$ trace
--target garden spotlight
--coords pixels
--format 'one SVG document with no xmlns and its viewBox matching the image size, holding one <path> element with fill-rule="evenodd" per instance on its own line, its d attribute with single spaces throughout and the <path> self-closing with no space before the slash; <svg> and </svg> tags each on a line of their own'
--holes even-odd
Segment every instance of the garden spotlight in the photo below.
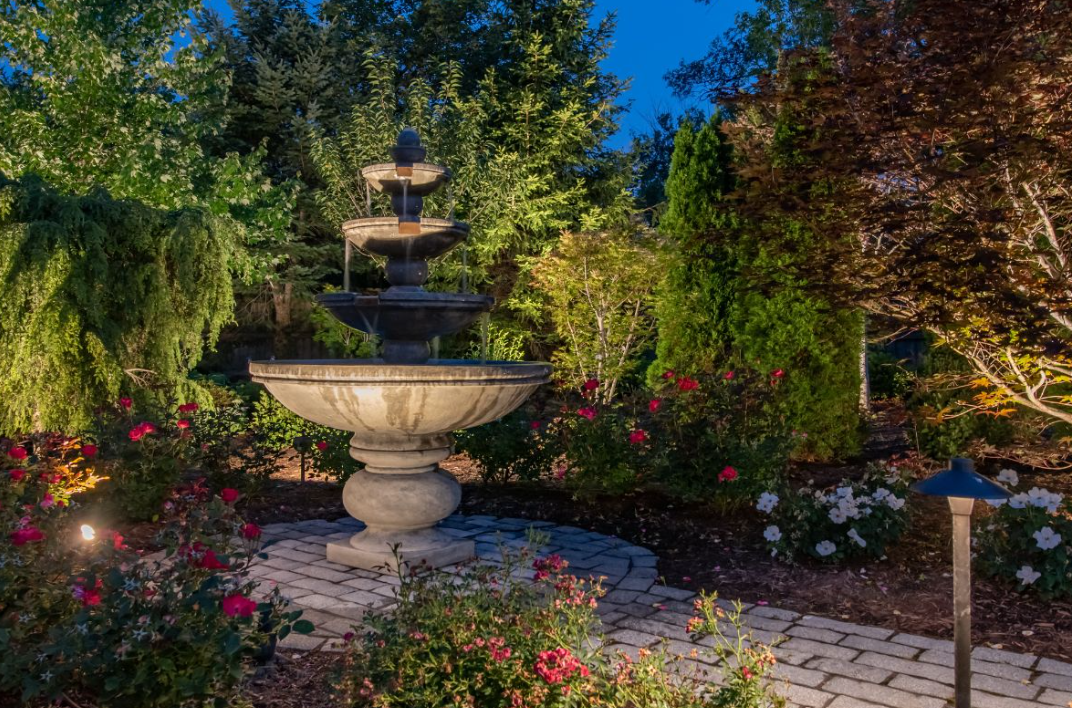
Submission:
<svg viewBox="0 0 1072 708">
<path fill-rule="evenodd" d="M 953 517 L 954 579 L 954 626 L 955 708 L 971 708 L 971 603 L 970 572 L 971 556 L 970 521 L 975 499 L 1007 499 L 1013 495 L 1004 487 L 975 472 L 973 462 L 966 458 L 952 458 L 950 468 L 912 485 L 911 489 L 922 494 L 947 498 Z"/>
</svg>

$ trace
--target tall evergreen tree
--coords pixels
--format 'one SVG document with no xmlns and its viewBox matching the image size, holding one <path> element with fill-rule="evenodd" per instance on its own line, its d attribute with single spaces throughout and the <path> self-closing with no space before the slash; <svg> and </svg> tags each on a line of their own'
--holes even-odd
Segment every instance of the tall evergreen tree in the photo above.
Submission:
<svg viewBox="0 0 1072 708">
<path fill-rule="evenodd" d="M 658 227 L 664 242 L 665 276 L 659 286 L 656 310 L 659 330 L 656 362 L 648 371 L 653 382 L 666 370 L 711 372 L 726 366 L 733 339 L 729 325 L 730 309 L 734 300 L 737 265 L 732 251 L 710 237 L 715 230 L 734 231 L 738 226 L 728 198 L 736 183 L 730 166 L 731 150 L 720 128 L 720 119 L 715 117 L 698 128 L 690 121 L 684 122 L 675 134 L 673 155 L 665 188 L 669 203 Z"/>
<path fill-rule="evenodd" d="M 263 297 L 271 303 L 269 321 L 275 334 L 277 353 L 284 353 L 295 308 L 321 286 L 324 279 L 335 273 L 341 263 L 336 224 L 325 223 L 313 198 L 313 189 L 319 186 L 310 154 L 314 136 L 319 132 L 334 133 L 350 100 L 349 85 L 357 63 L 344 53 L 328 25 L 315 18 L 301 0 L 248 0 L 231 2 L 235 17 L 234 26 L 226 26 L 217 15 L 207 15 L 200 25 L 232 75 L 231 91 L 217 108 L 227 119 L 227 129 L 217 136 L 213 148 L 218 152 L 236 150 L 245 153 L 266 150 L 265 166 L 275 184 L 293 184 L 296 189 L 293 217 L 287 237 L 271 245 L 270 268 L 264 279 L 240 291 L 240 297 L 251 302 Z"/>
</svg>

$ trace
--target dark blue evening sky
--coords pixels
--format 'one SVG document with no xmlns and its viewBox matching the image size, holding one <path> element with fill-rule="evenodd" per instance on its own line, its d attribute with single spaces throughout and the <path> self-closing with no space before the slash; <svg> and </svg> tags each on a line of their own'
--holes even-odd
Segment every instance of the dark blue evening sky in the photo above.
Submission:
<svg viewBox="0 0 1072 708">
<path fill-rule="evenodd" d="M 697 58 L 704 54 L 711 40 L 730 26 L 736 13 L 754 7 L 754 0 L 715 0 L 709 5 L 692 0 L 596 0 L 600 13 L 617 12 L 615 43 L 605 64 L 606 68 L 621 77 L 632 77 L 632 85 L 625 97 L 632 107 L 622 121 L 623 129 L 613 142 L 616 148 L 626 146 L 631 132 L 643 132 L 658 112 L 668 110 L 679 113 L 688 105 L 673 97 L 663 78 L 667 71 L 677 66 L 680 60 Z M 232 16 L 225 0 L 205 0 L 205 4 L 227 17 Z"/>
</svg>

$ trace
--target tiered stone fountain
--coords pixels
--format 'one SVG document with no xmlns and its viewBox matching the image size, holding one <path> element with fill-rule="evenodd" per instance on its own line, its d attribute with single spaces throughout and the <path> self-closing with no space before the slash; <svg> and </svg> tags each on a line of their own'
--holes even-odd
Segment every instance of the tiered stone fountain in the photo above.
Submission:
<svg viewBox="0 0 1072 708">
<path fill-rule="evenodd" d="M 350 455 L 366 465 L 343 486 L 343 501 L 348 512 L 367 526 L 348 541 L 327 543 L 327 559 L 350 566 L 372 570 L 419 562 L 441 567 L 473 557 L 474 542 L 449 535 L 436 526 L 459 506 L 460 484 L 437 465 L 452 453 L 451 431 L 483 425 L 512 411 L 549 379 L 551 367 L 545 363 L 430 360 L 430 339 L 462 331 L 493 305 L 493 298 L 476 294 L 428 292 L 422 287 L 428 277 L 428 260 L 442 255 L 466 239 L 470 227 L 454 220 L 422 218 L 423 198 L 449 181 L 451 174 L 446 168 L 424 163 L 425 151 L 415 130 L 403 129 L 392 152 L 393 163 L 366 166 L 361 174 L 375 192 L 390 194 L 395 217 L 360 218 L 342 224 L 343 235 L 359 250 L 386 258 L 387 290 L 371 295 L 346 292 L 321 295 L 317 300 L 345 325 L 382 338 L 382 358 L 365 360 L 252 361 L 250 374 L 287 408 L 313 422 L 353 433 Z"/>
</svg>

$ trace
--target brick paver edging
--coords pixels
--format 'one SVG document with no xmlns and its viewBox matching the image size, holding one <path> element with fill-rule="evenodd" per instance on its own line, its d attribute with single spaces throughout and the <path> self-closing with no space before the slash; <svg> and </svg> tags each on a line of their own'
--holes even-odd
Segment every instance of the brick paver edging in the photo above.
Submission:
<svg viewBox="0 0 1072 708">
<path fill-rule="evenodd" d="M 865 626 L 745 602 L 744 618 L 757 640 L 776 644 L 778 686 L 792 705 L 810 708 L 945 708 L 953 697 L 952 642 Z M 475 539 L 478 556 L 493 560 L 499 557 L 499 544 L 524 545 L 529 528 L 537 528 L 551 539 L 543 552 L 560 554 L 576 573 L 606 576 L 607 596 L 601 601 L 599 610 L 607 640 L 629 654 L 667 642 L 670 650 L 685 657 L 702 647 L 691 642 L 684 627 L 692 612 L 693 591 L 664 586 L 659 580 L 654 553 L 616 538 L 578 528 L 517 519 L 486 516 L 452 516 L 441 524 L 448 533 Z M 355 519 L 318 520 L 268 525 L 263 530 L 267 560 L 257 560 L 250 571 L 265 587 L 277 585 L 318 627 L 311 636 L 292 634 L 280 643 L 285 651 L 338 651 L 343 636 L 368 612 L 389 610 L 393 603 L 397 577 L 350 568 L 325 560 L 325 542 L 350 537 L 361 525 Z M 973 654 L 974 708 L 1068 707 L 1072 700 L 1072 665 L 1031 655 L 978 647 Z"/>
</svg>

